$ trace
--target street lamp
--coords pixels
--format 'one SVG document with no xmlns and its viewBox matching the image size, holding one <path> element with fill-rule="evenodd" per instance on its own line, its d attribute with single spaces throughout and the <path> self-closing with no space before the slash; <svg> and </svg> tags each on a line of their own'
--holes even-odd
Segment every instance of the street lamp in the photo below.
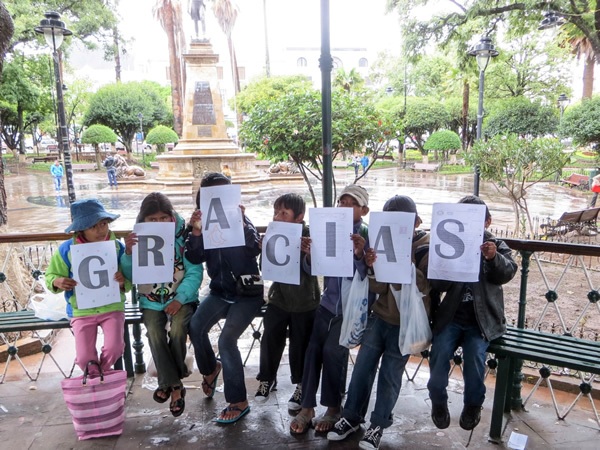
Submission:
<svg viewBox="0 0 600 450">
<path fill-rule="evenodd" d="M 66 175 L 69 203 L 72 204 L 76 199 L 75 191 L 73 181 L 73 174 L 71 157 L 66 122 L 66 118 L 64 105 L 63 86 L 59 64 L 58 50 L 63 42 L 65 36 L 69 36 L 73 33 L 66 28 L 64 23 L 60 19 L 60 15 L 55 12 L 51 11 L 45 13 L 45 19 L 40 20 L 40 25 L 34 29 L 36 33 L 43 34 L 46 41 L 53 51 L 54 73 L 56 85 L 57 109 L 59 126 L 58 133 L 64 160 Z"/>
<path fill-rule="evenodd" d="M 139 112 L 138 117 L 138 118 L 140 122 L 140 130 L 139 132 L 137 142 L 138 140 L 138 145 L 141 144 L 142 146 L 142 153 L 143 167 L 145 167 L 145 150 L 143 140 L 143 114 Z"/>
<path fill-rule="evenodd" d="M 483 103 L 484 87 L 485 71 L 491 58 L 499 55 L 498 51 L 494 47 L 489 37 L 483 36 L 478 44 L 471 49 L 467 54 L 476 58 L 479 69 L 479 97 L 477 119 L 476 139 L 477 141 L 481 139 L 483 112 Z M 479 166 L 475 165 L 474 182 L 474 195 L 479 196 L 479 182 L 480 177 Z"/>
<path fill-rule="evenodd" d="M 569 98 L 566 96 L 567 95 L 563 93 L 559 95 L 557 102 L 560 109 L 560 121 L 562 122 L 564 111 L 569 102 Z"/>
</svg>

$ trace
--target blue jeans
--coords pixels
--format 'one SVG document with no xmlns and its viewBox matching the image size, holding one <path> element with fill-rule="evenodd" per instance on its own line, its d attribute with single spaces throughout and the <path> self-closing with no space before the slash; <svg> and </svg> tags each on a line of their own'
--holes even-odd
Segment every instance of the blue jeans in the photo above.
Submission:
<svg viewBox="0 0 600 450">
<path fill-rule="evenodd" d="M 190 327 L 190 336 L 195 352 L 196 361 L 201 374 L 207 376 L 214 372 L 217 362 L 209 337 L 209 330 L 221 319 L 225 319 L 218 341 L 218 347 L 221 359 L 225 398 L 228 403 L 237 403 L 245 401 L 247 397 L 242 359 L 238 347 L 238 339 L 254 318 L 256 313 L 263 303 L 262 298 L 248 298 L 235 303 L 229 303 L 223 298 L 211 292 L 207 297 L 202 300 L 191 320 Z"/>
<path fill-rule="evenodd" d="M 148 309 L 143 309 L 143 321 L 147 331 L 147 337 L 151 352 L 157 371 L 159 387 L 163 389 L 182 385 L 181 380 L 191 373 L 192 367 L 188 368 L 185 363 L 188 328 L 194 309 L 193 304 L 183 304 L 178 313 L 171 318 L 170 330 L 167 334 L 165 327 L 169 319 L 168 315 L 163 311 Z"/>
<path fill-rule="evenodd" d="M 61 189 L 61 183 L 62 177 L 59 177 L 55 176 L 54 179 L 54 186 L 56 191 L 62 190 Z"/>
<path fill-rule="evenodd" d="M 393 411 L 401 389 L 403 372 L 410 355 L 401 355 L 399 347 L 399 326 L 390 324 L 373 315 L 369 319 L 353 371 L 346 402 L 341 415 L 353 423 L 358 423 L 362 421 L 367 410 L 372 389 L 380 359 L 381 359 L 377 385 L 377 395 L 374 409 L 371 414 L 370 424 L 384 428 L 391 426 L 393 422 Z"/>
<path fill-rule="evenodd" d="M 484 385 L 486 352 L 489 344 L 483 337 L 478 325 L 461 325 L 451 321 L 439 334 L 433 336 L 430 360 L 430 378 L 427 385 L 430 398 L 433 404 L 446 404 L 448 398 L 447 389 L 450 367 L 450 361 L 458 347 L 462 345 L 463 353 L 464 405 L 475 406 L 480 406 L 484 403 L 486 389 Z"/>
<path fill-rule="evenodd" d="M 111 168 L 107 170 L 108 179 L 110 187 L 111 186 L 117 186 L 116 171 L 116 169 L 112 168 Z"/>
</svg>

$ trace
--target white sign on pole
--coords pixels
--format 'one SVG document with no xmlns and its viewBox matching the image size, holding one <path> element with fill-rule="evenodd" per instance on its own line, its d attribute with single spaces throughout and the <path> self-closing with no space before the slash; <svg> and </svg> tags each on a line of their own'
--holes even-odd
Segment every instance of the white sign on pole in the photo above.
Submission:
<svg viewBox="0 0 600 450">
<path fill-rule="evenodd" d="M 352 277 L 354 273 L 353 254 L 353 242 L 351 238 L 353 227 L 353 208 L 338 207 L 330 208 L 313 208 L 309 209 L 311 236 L 311 259 L 312 275 L 317 275 L 337 277 Z"/>
<path fill-rule="evenodd" d="M 204 187 L 200 189 L 200 209 L 202 213 L 202 232 L 204 236 L 204 249 L 211 249 L 244 246 L 245 242 L 243 226 L 243 218 L 241 210 L 239 206 L 241 203 L 241 185 L 224 185 L 218 186 Z"/>
<path fill-rule="evenodd" d="M 480 247 L 483 242 L 485 219 L 485 206 L 474 204 L 449 204 L 433 203 L 428 268 L 428 278 L 462 282 L 477 282 L 479 278 L 479 273 L 481 253 Z"/>
<path fill-rule="evenodd" d="M 374 265 L 375 279 L 380 282 L 406 284 L 411 284 L 411 253 L 416 213 L 395 212 L 371 212 L 369 219 L 369 243 L 378 255 Z"/>
<path fill-rule="evenodd" d="M 137 235 L 138 243 L 132 247 L 132 282 L 136 284 L 144 284 L 167 283 L 173 281 L 175 226 L 175 222 L 146 222 L 135 224 L 133 230 Z"/>
<path fill-rule="evenodd" d="M 114 278 L 118 268 L 118 264 L 116 246 L 113 240 L 73 245 L 70 248 L 73 278 L 77 283 L 75 290 L 77 305 L 79 309 L 95 308 L 121 302 L 119 283 Z"/>
<path fill-rule="evenodd" d="M 302 229 L 302 224 L 297 223 L 275 222 L 270 222 L 262 241 L 262 251 L 261 268 L 263 279 L 289 284 L 300 285 L 300 264 Z"/>
</svg>

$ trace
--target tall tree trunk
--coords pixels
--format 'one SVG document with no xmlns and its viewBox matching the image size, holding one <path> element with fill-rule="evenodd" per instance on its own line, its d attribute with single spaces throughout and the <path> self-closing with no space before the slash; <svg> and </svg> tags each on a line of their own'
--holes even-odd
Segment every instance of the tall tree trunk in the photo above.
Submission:
<svg viewBox="0 0 600 450">
<path fill-rule="evenodd" d="M 114 52 L 115 70 L 116 82 L 119 83 L 121 82 L 121 71 L 122 69 L 121 64 L 120 53 L 119 32 L 117 27 L 113 28 Z"/>
<path fill-rule="evenodd" d="M 593 93 L 594 76 L 595 64 L 595 57 L 592 55 L 585 57 L 584 63 L 583 80 L 583 87 L 582 98 L 591 98 Z"/>
<path fill-rule="evenodd" d="M 1 0 L 0 2 L 0 77 L 1 79 L 3 65 L 5 54 L 9 46 L 14 30 L 14 24 L 10 14 Z M 4 177 L 5 170 L 2 160 L 2 144 L 0 144 L 0 226 L 7 224 L 7 197 L 5 188 Z M 2 125 L 0 121 L 0 130 Z"/>
<path fill-rule="evenodd" d="M 169 57 L 169 64 L 170 62 L 169 72 L 171 80 L 171 89 L 172 103 L 174 122 L 174 130 L 181 137 L 183 129 L 182 107 L 183 109 L 182 94 L 182 81 L 181 64 L 179 58 L 178 44 L 176 41 L 175 30 L 175 26 L 173 22 L 173 16 L 169 15 L 168 17 L 165 17 L 165 30 L 167 30 Z"/>
</svg>

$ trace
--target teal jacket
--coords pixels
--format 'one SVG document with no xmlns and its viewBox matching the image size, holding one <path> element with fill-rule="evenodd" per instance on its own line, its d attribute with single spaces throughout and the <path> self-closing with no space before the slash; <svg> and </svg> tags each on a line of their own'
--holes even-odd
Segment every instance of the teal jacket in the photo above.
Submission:
<svg viewBox="0 0 600 450">
<path fill-rule="evenodd" d="M 189 261 L 184 253 L 187 236 L 189 232 L 183 219 L 176 213 L 174 269 L 173 281 L 169 283 L 162 283 L 137 285 L 138 298 L 141 309 L 149 309 L 161 311 L 175 299 L 181 304 L 194 303 L 198 301 L 198 293 L 203 277 L 203 264 L 194 264 Z M 132 256 L 124 254 L 122 262 L 124 274 L 127 278 L 132 279 Z"/>
<path fill-rule="evenodd" d="M 126 275 L 122 266 L 123 259 L 125 255 L 123 244 L 117 240 L 113 232 L 110 232 L 110 240 L 115 241 L 115 246 L 119 260 L 119 271 L 125 275 L 124 291 L 121 292 L 121 303 L 116 303 L 94 308 L 78 309 L 76 296 L 74 290 L 65 291 L 65 299 L 67 303 L 67 315 L 70 317 L 82 317 L 96 315 L 109 312 L 124 311 L 125 293 L 132 289 L 131 276 Z M 76 239 L 77 232 L 72 238 L 62 243 L 57 251 L 53 254 L 48 267 L 45 273 L 45 281 L 48 289 L 55 294 L 63 291 L 53 286 L 54 280 L 61 277 L 73 278 L 73 274 L 71 270 L 71 253 L 70 249 L 72 245 L 77 245 Z"/>
</svg>

